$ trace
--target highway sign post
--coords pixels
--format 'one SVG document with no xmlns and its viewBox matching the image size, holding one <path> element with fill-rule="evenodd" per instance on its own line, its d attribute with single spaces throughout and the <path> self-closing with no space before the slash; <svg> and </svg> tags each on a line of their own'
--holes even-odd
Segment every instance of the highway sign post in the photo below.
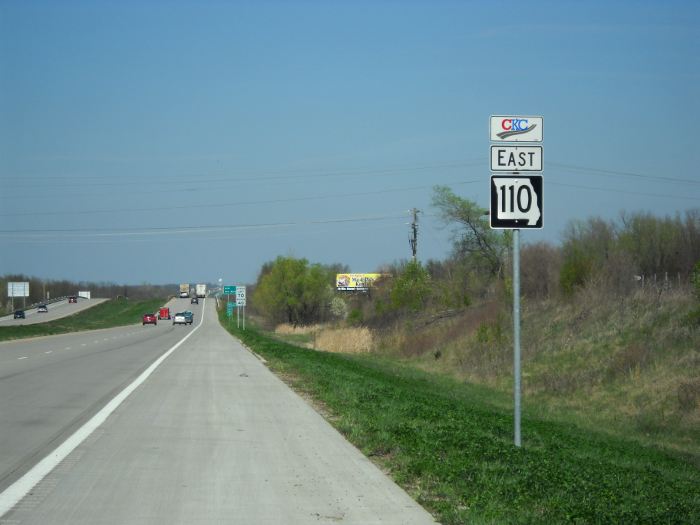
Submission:
<svg viewBox="0 0 700 525">
<path fill-rule="evenodd" d="M 233 285 L 223 286 L 223 292 L 227 297 L 227 314 L 229 318 L 232 316 L 233 307 L 236 305 L 230 301 L 230 295 L 235 295 L 236 291 L 236 286 Z"/>
<path fill-rule="evenodd" d="M 539 145 L 528 145 L 519 143 L 536 142 L 541 143 L 543 139 L 543 116 L 531 116 L 495 115 L 490 117 L 489 136 L 491 142 L 497 143 L 490 145 L 491 171 L 501 173 L 491 176 L 490 226 L 494 229 L 513 229 L 513 319 L 514 341 L 514 443 L 516 447 L 521 447 L 521 359 L 520 336 L 520 229 L 543 228 L 543 177 L 538 175 L 522 175 L 521 172 L 543 172 L 543 147 Z"/>
<path fill-rule="evenodd" d="M 243 308 L 243 330 L 245 330 L 245 317 L 246 295 L 246 286 L 236 286 L 236 306 Z"/>
</svg>

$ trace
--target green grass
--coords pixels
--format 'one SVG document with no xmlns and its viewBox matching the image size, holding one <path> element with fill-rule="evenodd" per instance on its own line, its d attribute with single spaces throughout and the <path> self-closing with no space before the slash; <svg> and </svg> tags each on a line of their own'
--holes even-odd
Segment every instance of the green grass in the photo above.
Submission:
<svg viewBox="0 0 700 525">
<path fill-rule="evenodd" d="M 0 327 L 0 341 L 59 334 L 128 325 L 141 322 L 144 313 L 156 311 L 166 301 L 162 298 L 153 299 L 134 301 L 136 300 L 113 299 L 67 317 L 44 323 L 18 326 Z"/>
<path fill-rule="evenodd" d="M 429 374 L 374 356 L 348 356 L 303 349 L 268 337 L 249 327 L 245 332 L 229 327 L 230 331 L 267 360 L 270 367 L 322 406 L 331 421 L 349 440 L 388 471 L 392 477 L 443 524 L 486 523 L 700 523 L 700 471 L 681 458 L 635 442 L 582 430 L 577 426 L 536 418 L 523 418 L 523 447 L 518 449 L 512 445 L 512 413 L 503 407 L 503 395 L 441 376 Z"/>
</svg>

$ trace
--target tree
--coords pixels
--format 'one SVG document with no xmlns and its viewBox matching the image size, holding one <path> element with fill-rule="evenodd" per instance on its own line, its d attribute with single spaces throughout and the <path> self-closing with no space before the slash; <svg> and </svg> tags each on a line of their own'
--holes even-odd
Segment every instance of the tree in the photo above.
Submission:
<svg viewBox="0 0 700 525">
<path fill-rule="evenodd" d="M 484 209 L 473 202 L 458 196 L 449 188 L 444 186 L 435 186 L 432 202 L 444 224 L 453 226 L 453 249 L 456 256 L 468 258 L 477 269 L 486 271 L 490 276 L 502 278 L 508 249 L 511 244 L 511 235 L 509 231 L 500 231 L 491 229 Z"/>
<path fill-rule="evenodd" d="M 334 270 L 318 264 L 310 265 L 306 259 L 298 259 L 280 256 L 273 262 L 265 264 L 258 278 L 253 295 L 253 299 L 258 309 L 271 320 L 277 322 L 286 322 L 295 325 L 312 323 L 321 320 L 329 309 L 332 297 L 332 283 L 335 276 Z"/>
</svg>

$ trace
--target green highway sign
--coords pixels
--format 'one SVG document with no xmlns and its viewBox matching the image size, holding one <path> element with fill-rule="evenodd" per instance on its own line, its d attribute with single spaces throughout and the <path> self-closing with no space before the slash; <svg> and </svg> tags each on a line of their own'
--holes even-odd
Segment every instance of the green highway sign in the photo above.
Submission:
<svg viewBox="0 0 700 525">
<path fill-rule="evenodd" d="M 236 292 L 236 286 L 232 286 L 234 285 L 230 286 L 224 286 L 223 289 L 223 293 L 226 294 L 235 294 Z"/>
</svg>

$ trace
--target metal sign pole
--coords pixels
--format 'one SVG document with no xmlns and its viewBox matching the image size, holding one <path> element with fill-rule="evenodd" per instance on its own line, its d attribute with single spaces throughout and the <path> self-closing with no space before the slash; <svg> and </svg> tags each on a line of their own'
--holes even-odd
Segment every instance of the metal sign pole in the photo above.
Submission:
<svg viewBox="0 0 700 525">
<path fill-rule="evenodd" d="M 240 307 L 239 309 L 237 305 L 236 307 L 237 317 L 237 328 L 240 328 Z"/>
<path fill-rule="evenodd" d="M 245 306 L 243 306 L 243 322 L 242 327 L 244 331 L 245 329 Z"/>
<path fill-rule="evenodd" d="M 521 360 L 520 337 L 520 234 L 519 229 L 513 229 L 513 311 L 514 333 L 514 442 L 516 447 L 521 447 Z"/>
</svg>

